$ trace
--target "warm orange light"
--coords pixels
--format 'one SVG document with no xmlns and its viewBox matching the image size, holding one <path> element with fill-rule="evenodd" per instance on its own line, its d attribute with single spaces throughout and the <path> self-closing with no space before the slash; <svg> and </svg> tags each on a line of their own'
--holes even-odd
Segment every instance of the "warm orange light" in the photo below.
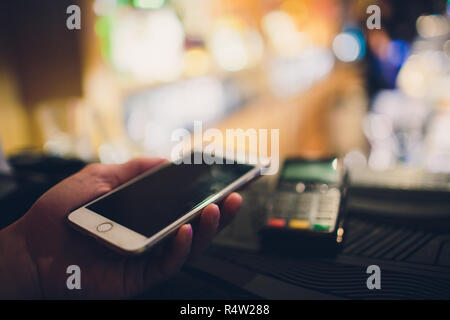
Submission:
<svg viewBox="0 0 450 320">
<path fill-rule="evenodd" d="M 188 50 L 185 54 L 185 68 L 184 73 L 188 76 L 198 76 L 206 74 L 209 70 L 211 65 L 211 60 L 208 54 L 205 49 L 201 48 L 194 48 Z"/>
</svg>

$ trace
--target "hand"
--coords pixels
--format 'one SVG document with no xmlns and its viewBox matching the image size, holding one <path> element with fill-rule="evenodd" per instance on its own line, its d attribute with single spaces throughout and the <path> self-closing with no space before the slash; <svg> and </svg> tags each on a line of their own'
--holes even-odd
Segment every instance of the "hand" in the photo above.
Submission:
<svg viewBox="0 0 450 320">
<path fill-rule="evenodd" d="M 212 204 L 203 209 L 198 225 L 193 232 L 191 225 L 183 225 L 178 231 L 169 246 L 159 248 L 139 257 L 124 257 L 98 244 L 92 239 L 69 228 L 65 220 L 69 212 L 154 166 L 163 163 L 163 159 L 137 159 L 124 164 L 95 164 L 89 165 L 76 174 L 64 180 L 44 194 L 20 220 L 0 232 L 0 288 L 0 295 L 21 298 L 59 298 L 63 297 L 86 298 L 121 298 L 132 297 L 146 290 L 176 273 L 187 259 L 200 253 L 206 248 L 217 230 L 229 222 L 238 210 L 242 200 L 239 194 L 233 193 L 224 200 L 220 211 L 218 205 Z M 66 272 L 68 265 L 78 265 L 81 270 L 81 290 L 69 290 L 66 285 L 66 281 L 69 276 Z"/>
</svg>

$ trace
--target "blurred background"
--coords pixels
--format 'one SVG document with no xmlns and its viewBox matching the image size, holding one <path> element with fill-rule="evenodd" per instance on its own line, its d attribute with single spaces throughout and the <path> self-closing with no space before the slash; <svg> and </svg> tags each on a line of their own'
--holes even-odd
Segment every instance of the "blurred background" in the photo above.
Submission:
<svg viewBox="0 0 450 320">
<path fill-rule="evenodd" d="M 0 4 L 0 229 L 21 217 L 41 194 L 63 178 L 77 171 L 89 162 L 120 163 L 137 156 L 169 157 L 176 142 L 170 139 L 175 129 L 193 130 L 194 121 L 202 120 L 204 129 L 279 129 L 280 168 L 284 158 L 291 156 L 315 158 L 337 155 L 343 158 L 351 173 L 349 197 L 350 226 L 345 232 L 350 244 L 343 251 L 352 267 L 345 269 L 339 264 L 309 264 L 294 276 L 290 262 L 284 277 L 339 291 L 346 297 L 374 297 L 374 292 L 361 291 L 366 269 L 358 269 L 353 283 L 348 275 L 355 273 L 354 264 L 366 266 L 376 261 L 383 261 L 383 298 L 445 297 L 449 294 L 450 240 L 448 235 L 450 217 L 450 0 L 57 0 L 2 0 Z M 241 229 L 226 229 L 215 241 L 250 246 L 257 245 L 256 222 L 264 213 L 274 191 L 269 188 L 276 176 L 266 176 L 245 191 L 243 209 L 233 224 Z M 67 8 L 74 4 L 81 8 L 81 29 L 67 29 Z M 386 271 L 390 261 L 407 262 L 402 270 L 412 270 L 408 276 Z M 239 255 L 232 259 L 260 267 L 260 260 Z M 181 288 L 199 288 L 208 299 L 216 297 L 195 282 Z M 283 269 L 278 262 L 268 269 L 279 277 Z M 418 263 L 424 263 L 427 276 L 417 277 Z M 425 228 L 445 230 L 444 235 L 424 232 Z M 380 28 L 369 29 L 376 20 L 379 7 Z M 181 289 L 167 290 L 170 299 Z M 271 281 L 264 295 L 275 291 Z M 318 271 L 314 281 L 310 279 L 311 270 Z M 372 223 L 375 216 L 386 224 Z M 207 271 L 219 269 L 205 263 Z M 418 230 L 403 229 L 407 224 Z M 367 257 L 381 260 L 358 260 Z"/>
<path fill-rule="evenodd" d="M 42 154 L 86 161 L 121 162 L 136 156 L 169 156 L 172 147 L 171 134 L 175 128 L 192 129 L 194 120 L 202 120 L 206 126 L 220 128 L 280 128 L 280 154 L 313 157 L 334 154 L 343 155 L 350 166 L 368 166 L 375 170 L 385 170 L 401 163 L 419 166 L 433 172 L 450 172 L 450 6 L 447 0 L 414 1 L 260 0 L 84 0 L 34 1 L 2 1 L 0 13 L 0 142 L 7 157 L 23 154 Z M 75 3 L 81 7 L 81 30 L 68 30 L 66 7 Z M 375 4 L 381 9 L 381 29 L 368 29 L 365 22 L 372 15 L 365 10 Z"/>
</svg>

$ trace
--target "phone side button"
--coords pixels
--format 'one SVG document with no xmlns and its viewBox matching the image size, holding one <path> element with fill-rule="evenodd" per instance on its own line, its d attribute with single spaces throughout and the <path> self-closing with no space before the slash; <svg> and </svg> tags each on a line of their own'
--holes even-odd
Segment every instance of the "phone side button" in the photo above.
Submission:
<svg viewBox="0 0 450 320">
<path fill-rule="evenodd" d="M 104 222 L 106 223 L 101 223 L 101 224 L 96 227 L 98 228 L 96 228 L 98 232 L 106 232 L 110 231 L 113 227 L 112 223 L 108 222 Z"/>
</svg>

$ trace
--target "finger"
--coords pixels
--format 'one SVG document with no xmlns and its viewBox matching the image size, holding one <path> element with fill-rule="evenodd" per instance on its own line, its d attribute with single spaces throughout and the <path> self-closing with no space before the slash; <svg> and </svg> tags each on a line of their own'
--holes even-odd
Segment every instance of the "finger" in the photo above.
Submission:
<svg viewBox="0 0 450 320">
<path fill-rule="evenodd" d="M 211 204 L 203 209 L 198 226 L 194 235 L 193 243 L 191 253 L 191 257 L 195 258 L 207 248 L 217 231 L 219 224 L 220 216 L 220 212 L 219 207 L 215 204 Z"/>
<path fill-rule="evenodd" d="M 178 230 L 177 234 L 173 240 L 173 244 L 171 249 L 168 254 L 164 257 L 160 268 L 160 272 L 165 280 L 179 270 L 186 260 L 191 250 L 191 247 L 193 235 L 192 226 L 189 224 L 183 226 Z"/>
<path fill-rule="evenodd" d="M 242 203 L 242 197 L 237 193 L 232 193 L 225 199 L 221 206 L 221 213 L 219 226 L 219 230 L 223 229 L 225 226 L 229 224 L 236 214 L 240 208 Z"/>
<path fill-rule="evenodd" d="M 189 224 L 182 226 L 178 231 L 172 242 L 171 248 L 162 256 L 160 260 L 155 260 L 156 256 L 147 256 L 145 260 L 143 280 L 144 280 L 144 289 L 147 289 L 158 283 L 165 280 L 178 271 L 187 259 L 191 250 L 192 239 L 193 235 L 192 226 Z"/>
</svg>

